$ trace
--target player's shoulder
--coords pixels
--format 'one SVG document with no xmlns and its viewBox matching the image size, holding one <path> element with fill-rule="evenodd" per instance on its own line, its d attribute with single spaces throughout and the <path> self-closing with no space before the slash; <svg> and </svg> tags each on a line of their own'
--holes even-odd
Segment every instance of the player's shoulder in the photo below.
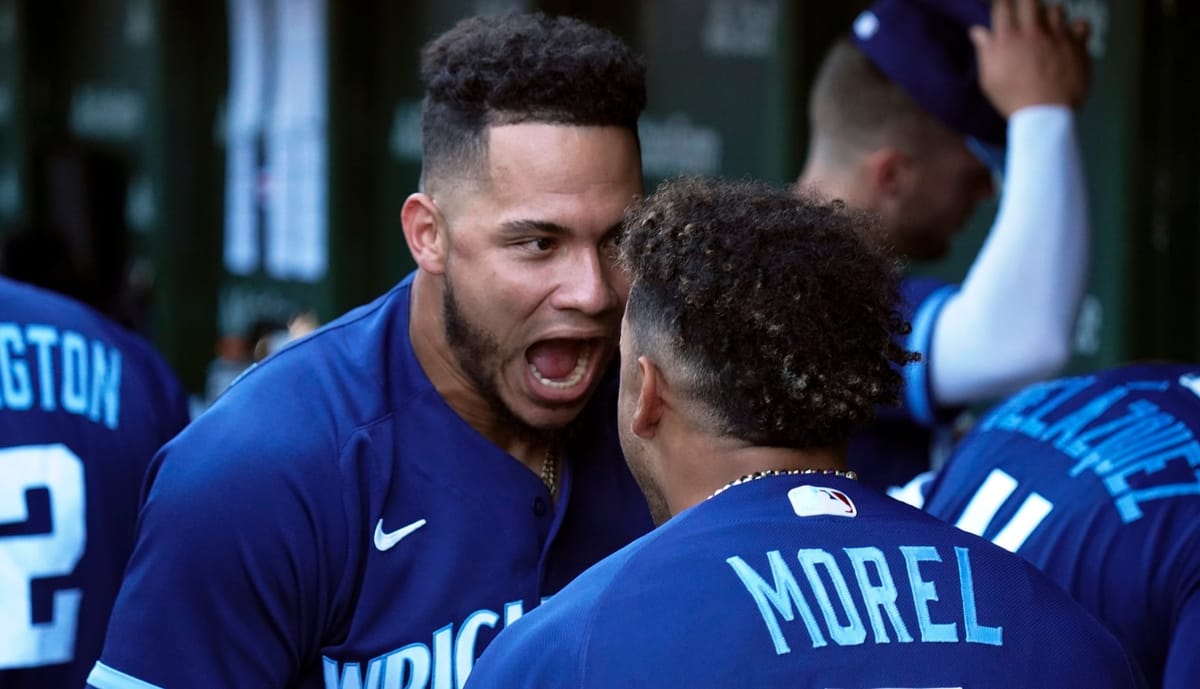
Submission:
<svg viewBox="0 0 1200 689">
<path fill-rule="evenodd" d="M 653 547 L 665 535 L 669 537 L 673 530 L 663 526 L 632 542 L 588 568 L 561 590 L 501 633 L 482 655 L 467 685 L 470 689 L 486 689 L 492 687 L 541 686 L 552 677 L 554 683 L 564 686 L 583 684 L 568 678 L 585 671 L 589 639 L 601 613 L 624 615 L 631 612 L 625 603 L 613 598 L 635 599 L 647 591 L 646 580 L 640 578 L 632 568 L 645 558 L 670 549 Z"/>
<path fill-rule="evenodd" d="M 1152 363 L 1135 363 L 1102 372 L 1097 377 L 1097 388 L 1110 388 L 1123 385 L 1131 387 L 1136 395 L 1144 396 L 1159 403 L 1164 407 L 1176 412 L 1193 429 L 1200 428 L 1200 362 L 1156 362 Z"/>
<path fill-rule="evenodd" d="M 82 305 L 67 297 L 35 285 L 15 280 L 4 276 L 0 276 L 0 302 L 11 307 L 15 304 L 29 305 L 35 308 L 45 306 L 53 310 L 70 310 Z"/>
<path fill-rule="evenodd" d="M 1137 674 L 1117 639 L 1086 609 L 1044 573 L 1025 559 L 979 536 L 969 533 L 918 509 L 888 497 L 873 506 L 880 521 L 863 528 L 875 531 L 880 542 L 906 547 L 916 544 L 934 547 L 943 561 L 954 562 L 962 588 L 971 588 L 972 605 L 992 611 L 1002 610 L 1008 621 L 1003 627 L 1022 630 L 1013 640 L 1031 659 L 1049 649 L 1076 664 L 1086 664 L 1090 669 L 1087 673 L 1080 671 L 1078 686 L 1136 686 L 1129 683 Z"/>
<path fill-rule="evenodd" d="M 993 414 L 1015 405 L 1024 404 L 1028 406 L 1044 402 L 1055 402 L 1054 408 L 1071 409 L 1080 404 L 1102 396 L 1111 396 L 1115 399 L 1126 399 L 1143 397 L 1171 401 L 1178 401 L 1185 405 L 1194 405 L 1200 410 L 1200 363 L 1178 362 L 1136 362 L 1114 367 L 1057 378 L 1032 384 L 1014 394 L 992 409 Z"/>
<path fill-rule="evenodd" d="M 231 485 L 242 481 L 269 493 L 276 486 L 302 486 L 316 494 L 321 483 L 336 480 L 344 471 L 356 470 L 354 462 L 341 462 L 344 454 L 355 450 L 354 438 L 386 426 L 393 413 L 404 375 L 396 371 L 409 343 L 406 320 L 395 312 L 407 310 L 407 290 L 396 289 L 283 348 L 245 373 L 206 410 L 162 450 L 153 470 L 156 487 L 166 474 L 180 490 L 195 494 L 200 486 L 210 486 L 213 491 L 228 491 Z"/>
<path fill-rule="evenodd" d="M 1135 361 L 1092 372 L 1085 375 L 1092 375 L 1101 384 L 1115 384 L 1132 381 L 1160 380 L 1180 384 L 1179 377 L 1200 374 L 1200 362 L 1176 361 Z"/>
<path fill-rule="evenodd" d="M 236 404 L 237 397 L 231 397 L 228 403 L 208 409 L 159 449 L 145 472 L 143 509 L 140 518 L 142 539 L 176 538 L 180 529 L 190 534 L 189 538 L 229 557 L 231 542 L 252 542 L 256 539 L 287 539 L 295 549 L 307 543 L 308 531 L 288 532 L 305 524 L 312 527 L 311 533 L 342 535 L 355 505 L 370 497 L 353 492 L 370 484 L 346 475 L 348 465 L 340 460 L 339 441 L 328 427 L 290 418 L 286 409 L 265 400 L 261 406 Z M 281 398 L 294 391 L 280 389 Z"/>
<path fill-rule="evenodd" d="M 118 331 L 120 327 L 116 322 L 85 304 L 72 298 L 38 286 L 13 280 L 0 276 L 0 304 L 4 305 L 2 313 L 6 320 L 15 320 L 21 322 L 42 322 L 85 330 L 89 333 L 98 332 Z"/>
<path fill-rule="evenodd" d="M 946 521 L 916 507 L 867 487 L 861 487 L 856 490 L 845 490 L 849 497 L 854 501 L 858 519 L 854 528 L 884 544 L 899 545 L 918 542 L 951 553 L 957 548 L 966 548 L 971 554 L 971 560 L 995 572 L 1002 572 L 1013 582 L 1024 581 L 1033 589 L 1060 592 L 1039 570 L 1022 558 L 984 538 L 963 530 Z"/>
<path fill-rule="evenodd" d="M 549 633 L 553 630 L 569 628 L 584 629 L 589 627 L 598 611 L 609 608 L 612 596 L 626 596 L 633 592 L 646 590 L 643 574 L 647 569 L 654 569 L 663 559 L 670 560 L 678 555 L 671 545 L 687 535 L 687 529 L 679 527 L 688 521 L 684 513 L 627 544 L 589 567 L 552 597 L 549 602 L 530 612 L 527 616 L 538 621 L 538 632 L 530 625 L 529 633 Z"/>
<path fill-rule="evenodd" d="M 1185 433 L 1167 445 L 1176 444 L 1183 440 L 1194 442 L 1192 435 L 1200 431 L 1200 366 L 1186 363 L 1136 363 L 1034 383 L 1006 398 L 986 412 L 958 447 L 948 463 L 951 467 L 965 463 L 988 467 L 1000 460 L 1034 466 L 1034 456 L 1065 454 L 1078 461 L 1093 450 L 1102 454 L 1126 452 L 1130 443 L 1115 442 L 1121 438 L 1139 434 L 1146 440 L 1163 441 L 1179 432 Z M 1010 444 L 1020 442 L 1019 450 Z"/>
<path fill-rule="evenodd" d="M 973 572 L 974 590 L 981 605 L 985 600 L 1003 605 L 1014 618 L 1033 624 L 1047 618 L 1055 620 L 1047 634 L 1051 637 L 1072 630 L 1081 635 L 1081 651 L 1090 652 L 1097 648 L 1114 649 L 1119 647 L 1115 641 L 1091 615 L 1063 589 L 1030 562 L 984 538 L 967 532 L 913 507 L 897 502 L 891 519 L 896 526 L 888 531 L 897 544 L 908 541 L 932 545 L 941 552 L 952 553 L 970 563 L 966 565 Z M 1042 632 L 1025 635 L 1027 640 Z"/>
<path fill-rule="evenodd" d="M 408 280 L 375 300 L 350 311 L 313 332 L 290 343 L 240 375 L 201 418 L 207 426 L 219 426 L 223 432 L 238 432 L 235 425 L 254 438 L 264 435 L 263 424 L 252 423 L 259 418 L 270 428 L 309 440 L 332 433 L 340 438 L 387 415 L 409 389 L 415 363 L 408 334 Z"/>
<path fill-rule="evenodd" d="M 1045 577 L 1033 576 L 1033 593 L 1027 597 L 1017 596 L 1011 604 L 1027 622 L 1021 632 L 1021 643 L 1025 654 L 1039 666 L 1052 668 L 1063 676 L 1045 686 L 1110 687 L 1140 688 L 1145 686 L 1142 672 L 1125 647 L 1107 626 L 1063 589 Z"/>
<path fill-rule="evenodd" d="M 662 555 L 671 553 L 670 544 L 682 536 L 678 527 L 688 520 L 676 518 L 630 542 L 590 567 L 553 597 L 556 602 L 561 601 L 565 606 L 576 606 L 570 614 L 565 609 L 560 613 L 567 617 L 586 611 L 580 609 L 580 605 L 591 605 L 595 602 L 601 602 L 610 594 L 621 589 L 627 577 L 638 577 L 638 567 L 648 562 L 660 559 Z"/>
</svg>

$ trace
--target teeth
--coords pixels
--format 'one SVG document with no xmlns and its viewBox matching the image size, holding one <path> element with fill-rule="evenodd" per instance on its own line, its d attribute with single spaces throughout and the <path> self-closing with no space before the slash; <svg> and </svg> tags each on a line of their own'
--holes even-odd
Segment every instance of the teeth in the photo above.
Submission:
<svg viewBox="0 0 1200 689">
<path fill-rule="evenodd" d="M 586 372 L 590 358 L 590 347 L 586 346 L 581 348 L 575 367 L 566 378 L 559 380 L 551 379 L 544 376 L 532 363 L 527 366 L 537 380 L 542 384 L 557 389 L 569 389 L 581 382 Z"/>
</svg>

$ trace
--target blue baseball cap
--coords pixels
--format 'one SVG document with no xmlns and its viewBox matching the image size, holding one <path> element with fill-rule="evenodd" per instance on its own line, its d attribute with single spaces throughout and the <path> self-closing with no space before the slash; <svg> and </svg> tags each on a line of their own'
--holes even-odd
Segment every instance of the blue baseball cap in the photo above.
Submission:
<svg viewBox="0 0 1200 689">
<path fill-rule="evenodd" d="M 968 147 L 995 173 L 1002 175 L 1006 149 L 1006 120 L 992 105 L 980 88 L 974 48 L 968 36 L 969 26 L 990 26 L 990 5 L 984 0 L 879 0 L 858 16 L 853 25 L 852 40 L 881 72 L 905 91 L 923 108 L 937 119 L 966 138 Z"/>
</svg>

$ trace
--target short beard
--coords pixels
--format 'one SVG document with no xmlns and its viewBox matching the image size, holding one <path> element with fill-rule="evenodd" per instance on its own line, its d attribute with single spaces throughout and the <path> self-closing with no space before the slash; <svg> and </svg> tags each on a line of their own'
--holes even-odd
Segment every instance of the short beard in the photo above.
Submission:
<svg viewBox="0 0 1200 689">
<path fill-rule="evenodd" d="M 451 352 L 460 368 L 485 402 L 494 410 L 500 423 L 516 429 L 519 434 L 535 438 L 547 435 L 550 431 L 533 427 L 519 417 L 505 402 L 500 394 L 495 380 L 499 367 L 499 346 L 495 339 L 468 321 L 454 296 L 452 283 L 447 272 L 444 281 L 443 306 L 443 319 L 445 336 Z"/>
</svg>

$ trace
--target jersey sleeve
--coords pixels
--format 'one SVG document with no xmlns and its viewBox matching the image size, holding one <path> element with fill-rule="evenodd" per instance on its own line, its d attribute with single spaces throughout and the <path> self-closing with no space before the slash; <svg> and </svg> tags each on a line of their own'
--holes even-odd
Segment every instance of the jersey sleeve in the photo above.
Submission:
<svg viewBox="0 0 1200 689">
<path fill-rule="evenodd" d="M 472 670 L 465 685 L 467 689 L 545 689 L 577 687 L 583 686 L 581 675 L 583 639 L 587 626 L 567 612 L 575 607 L 544 604 L 507 628 L 489 645 Z"/>
<path fill-rule="evenodd" d="M 932 334 L 937 350 L 929 371 L 936 399 L 947 405 L 965 405 L 1002 397 L 1030 383 L 1057 375 L 1070 359 L 1075 319 L 1085 292 L 1090 236 L 1086 189 L 1073 112 L 1064 105 L 1040 105 L 1023 108 L 1011 116 L 1008 124 L 1009 162 L 996 220 L 956 295 L 947 303 Z"/>
<path fill-rule="evenodd" d="M 320 439 L 296 426 L 278 423 L 290 411 L 287 401 L 279 401 L 279 410 L 269 414 L 229 404 L 209 411 L 159 452 L 139 524 L 137 542 L 110 622 L 103 653 L 87 682 L 97 689 L 218 687 L 285 687 L 296 680 L 302 667 L 315 659 L 329 620 L 337 614 L 334 603 L 347 556 L 346 517 L 335 445 L 325 454 Z"/>
<path fill-rule="evenodd" d="M 901 401 L 901 413 L 923 427 L 934 427 L 945 415 L 945 411 L 939 409 L 935 401 L 930 374 L 930 361 L 933 356 L 933 337 L 936 323 L 949 299 L 957 293 L 958 285 L 928 277 L 907 277 L 902 284 L 902 313 L 911 325 L 911 329 L 901 342 L 902 346 L 921 355 L 920 360 L 904 367 L 904 391 Z"/>
</svg>

